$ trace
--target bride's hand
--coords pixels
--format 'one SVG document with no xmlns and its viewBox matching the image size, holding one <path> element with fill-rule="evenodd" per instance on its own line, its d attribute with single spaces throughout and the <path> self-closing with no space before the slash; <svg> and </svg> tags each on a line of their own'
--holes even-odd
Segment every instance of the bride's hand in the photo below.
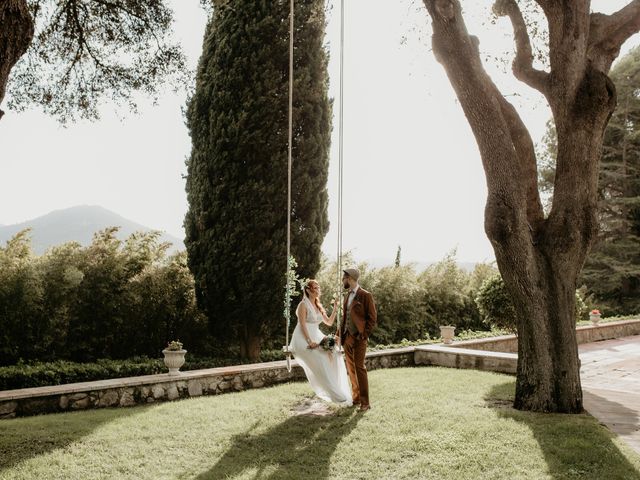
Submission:
<svg viewBox="0 0 640 480">
<path fill-rule="evenodd" d="M 313 349 L 318 348 L 319 344 L 315 342 L 311 342 L 308 344 L 308 348 L 311 349 Z"/>
</svg>

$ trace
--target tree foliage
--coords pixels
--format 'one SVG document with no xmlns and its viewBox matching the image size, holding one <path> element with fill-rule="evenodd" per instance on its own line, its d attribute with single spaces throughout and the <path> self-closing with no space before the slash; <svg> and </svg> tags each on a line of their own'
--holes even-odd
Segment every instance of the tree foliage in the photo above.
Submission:
<svg viewBox="0 0 640 480">
<path fill-rule="evenodd" d="M 4 35 L 5 43 L 0 42 L 0 71 L 11 72 L 9 107 L 17 111 L 36 105 L 63 122 L 77 118 L 97 118 L 100 101 L 107 100 L 136 110 L 136 92 L 141 92 L 155 99 L 165 83 L 182 88 L 187 82 L 188 74 L 182 49 L 172 39 L 173 13 L 165 0 L 14 0 L 0 4 L 0 30 L 14 28 Z M 2 51 L 13 52 L 19 46 L 25 47 L 26 53 L 12 70 L 8 55 L 2 55 Z M 0 86 L 6 85 L 7 78 L 0 75 Z M 0 102 L 3 98 L 4 88 L 0 88 Z"/>
<path fill-rule="evenodd" d="M 51 249 L 39 257 L 32 255 L 27 231 L 20 232 L 0 250 L 0 364 L 10 364 L 20 360 L 66 360 L 88 361 L 100 358 L 126 358 L 138 355 L 158 356 L 168 340 L 179 338 L 194 352 L 206 353 L 206 322 L 196 306 L 193 279 L 187 267 L 185 252 L 166 257 L 167 244 L 157 242 L 159 233 L 136 233 L 123 242 L 115 237 L 116 227 L 97 233 L 90 247 L 82 247 L 76 243 L 64 244 Z"/>
<path fill-rule="evenodd" d="M 373 344 L 391 344 L 433 337 L 437 338 L 440 334 L 439 325 L 455 325 L 458 331 L 467 330 L 485 330 L 489 328 L 483 321 L 474 299 L 485 279 L 495 274 L 497 270 L 491 264 L 477 264 L 472 272 L 465 271 L 456 263 L 455 250 L 439 261 L 419 273 L 413 264 L 372 268 L 366 263 L 357 264 L 361 273 L 360 284 L 373 293 L 378 315 L 378 323 L 370 338 Z M 329 262 L 325 259 L 318 277 L 323 293 L 324 304 L 328 306 L 330 297 L 335 293 L 337 262 Z M 343 258 L 342 265 L 357 265 L 355 260 L 349 252 Z"/>
<path fill-rule="evenodd" d="M 599 308 L 610 315 L 635 313 L 640 310 L 638 295 L 640 291 L 640 54 L 640 48 L 635 48 L 615 65 L 610 76 L 616 86 L 618 97 L 618 104 L 605 131 L 602 155 L 599 168 L 598 185 L 599 232 L 598 238 L 585 262 L 580 279 L 588 288 Z M 557 151 L 557 140 L 553 123 L 549 122 L 543 144 L 540 185 L 542 189 L 552 195 Z"/>
<path fill-rule="evenodd" d="M 484 281 L 478 290 L 475 301 L 482 316 L 487 325 L 493 328 L 517 333 L 517 314 L 511 297 L 502 278 L 499 274 L 495 274 Z M 581 292 L 576 289 L 575 296 L 575 315 L 577 321 L 585 319 L 588 309 Z"/>
<path fill-rule="evenodd" d="M 288 1 L 239 0 L 232 3 L 222 3 L 215 9 L 207 30 L 197 75 L 196 91 L 188 106 L 188 123 L 194 147 L 188 163 L 187 190 L 189 210 L 185 219 L 186 241 L 190 267 L 195 277 L 199 304 L 207 311 L 213 333 L 222 339 L 240 340 L 243 355 L 258 358 L 261 339 L 282 328 L 281 292 L 286 270 L 288 88 Z M 296 3 L 292 196 L 292 254 L 298 262 L 300 277 L 312 277 L 320 268 L 320 248 L 328 228 L 326 187 L 330 138 L 331 105 L 328 98 L 327 54 L 323 45 L 325 24 L 324 1 L 306 0 Z"/>
</svg>

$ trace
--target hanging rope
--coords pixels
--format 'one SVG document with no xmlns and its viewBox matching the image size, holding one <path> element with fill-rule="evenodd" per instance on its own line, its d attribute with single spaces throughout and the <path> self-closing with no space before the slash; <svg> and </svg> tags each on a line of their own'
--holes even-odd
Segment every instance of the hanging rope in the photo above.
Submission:
<svg viewBox="0 0 640 480">
<path fill-rule="evenodd" d="M 344 103 L 343 99 L 344 83 L 344 0 L 341 0 L 340 17 L 340 59 L 339 82 L 339 155 L 338 178 L 338 196 L 337 259 L 337 298 L 341 300 L 338 302 L 337 323 L 337 332 L 339 335 L 342 319 L 342 307 L 343 303 L 341 298 L 342 284 L 342 246 L 343 204 L 343 133 Z"/>
<path fill-rule="evenodd" d="M 288 178 L 287 221 L 287 298 L 291 298 L 289 288 L 289 273 L 292 267 L 291 262 L 291 224 L 292 202 L 291 198 L 292 182 L 292 151 L 293 129 L 293 71 L 294 63 L 293 59 L 294 49 L 294 0 L 290 0 L 289 44 L 289 94 L 288 117 Z M 286 324 L 286 341 L 285 350 L 286 354 L 287 370 L 291 372 L 291 353 L 289 350 L 289 333 L 291 318 L 290 306 L 285 310 Z"/>
<path fill-rule="evenodd" d="M 341 0 L 340 17 L 340 62 L 339 85 L 339 150 L 338 183 L 337 270 L 337 299 L 341 298 L 342 276 L 343 194 L 343 105 L 344 77 L 343 73 L 344 67 L 344 0 Z M 288 117 L 288 182 L 287 189 L 288 193 L 287 206 L 287 298 L 291 298 L 289 282 L 289 273 L 292 269 L 291 246 L 291 231 L 292 197 L 293 123 L 294 49 L 294 0 L 290 0 L 289 29 L 289 94 Z M 291 372 L 291 352 L 289 348 L 289 334 L 291 319 L 290 305 L 285 309 L 286 329 L 286 345 L 282 348 L 286 355 L 287 371 Z M 339 301 L 337 307 L 337 333 L 340 333 L 342 301 Z"/>
</svg>

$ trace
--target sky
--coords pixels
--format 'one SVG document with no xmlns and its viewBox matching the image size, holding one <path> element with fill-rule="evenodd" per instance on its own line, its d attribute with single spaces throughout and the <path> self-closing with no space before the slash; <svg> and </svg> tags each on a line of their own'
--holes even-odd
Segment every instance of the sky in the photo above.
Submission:
<svg viewBox="0 0 640 480">
<path fill-rule="evenodd" d="M 430 48 L 429 18 L 420 0 L 345 0 L 344 85 L 344 184 L 343 247 L 357 258 L 378 264 L 391 263 L 401 245 L 403 261 L 428 262 L 440 259 L 455 247 L 459 262 L 492 261 L 494 254 L 482 228 L 486 193 L 485 179 L 476 143 L 442 66 L 437 63 Z M 166 91 L 156 106 L 143 99 L 139 114 L 132 114 L 103 105 L 99 122 L 80 121 L 65 128 L 36 109 L 22 113 L 8 112 L 0 123 L 0 224 L 16 224 L 58 209 L 79 205 L 100 205 L 134 221 L 184 238 L 182 223 L 188 207 L 184 187 L 185 162 L 192 148 L 182 112 L 187 93 Z M 550 112 L 542 96 L 513 79 L 508 64 L 487 61 L 487 69 L 505 95 L 517 106 L 536 143 L 541 139 Z M 479 37 L 482 56 L 507 58 L 513 48 L 510 23 L 505 18 L 492 22 L 487 14 L 492 1 L 463 1 L 468 30 Z M 176 14 L 175 37 L 183 45 L 192 69 L 200 56 L 206 17 L 197 0 L 171 0 Z M 330 95 L 338 101 L 340 19 L 339 0 L 330 0 L 326 43 L 330 51 Z M 322 249 L 330 256 L 336 255 L 338 124 L 335 118 L 328 187 L 331 228 Z M 629 0 L 593 0 L 592 10 L 609 13 L 626 4 Z M 637 34 L 624 45 L 623 53 L 639 43 Z"/>
</svg>

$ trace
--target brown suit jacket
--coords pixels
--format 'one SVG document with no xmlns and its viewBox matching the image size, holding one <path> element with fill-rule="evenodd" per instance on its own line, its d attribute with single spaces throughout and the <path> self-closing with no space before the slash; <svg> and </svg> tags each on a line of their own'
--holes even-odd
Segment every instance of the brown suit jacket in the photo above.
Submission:
<svg viewBox="0 0 640 480">
<path fill-rule="evenodd" d="M 357 328 L 361 338 L 368 339 L 377 322 L 377 314 L 375 305 L 372 294 L 361 287 L 360 286 L 350 307 L 350 312 L 351 318 Z M 344 343 L 347 331 L 346 325 L 347 309 L 349 293 L 345 297 L 342 319 L 341 330 L 341 341 Z"/>
</svg>

